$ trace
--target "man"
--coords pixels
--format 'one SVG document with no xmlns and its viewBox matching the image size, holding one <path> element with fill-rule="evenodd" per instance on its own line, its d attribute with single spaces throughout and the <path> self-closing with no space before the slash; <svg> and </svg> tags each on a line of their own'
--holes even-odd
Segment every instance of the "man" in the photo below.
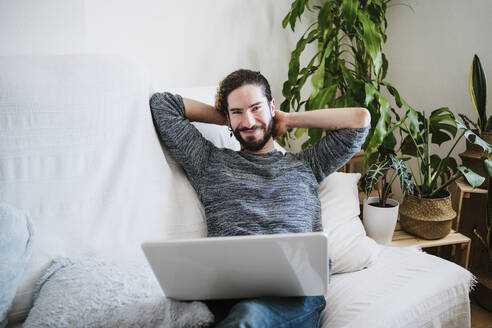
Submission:
<svg viewBox="0 0 492 328">
<path fill-rule="evenodd" d="M 215 107 L 168 93 L 157 93 L 152 96 L 150 103 L 155 125 L 159 135 L 169 151 L 183 167 L 191 183 L 197 192 L 205 210 L 209 236 L 227 236 L 322 231 L 320 202 L 317 193 L 318 186 L 324 178 L 342 166 L 359 150 L 367 135 L 370 123 L 370 114 L 365 108 L 350 108 L 328 109 L 299 113 L 286 113 L 275 110 L 275 103 L 268 82 L 260 73 L 247 70 L 238 70 L 228 75 L 220 84 Z M 326 304 L 323 296 L 308 297 L 264 298 L 241 300 L 206 302 L 216 317 L 216 327 L 318 327 L 321 313 Z M 317 144 L 297 153 L 282 153 L 274 149 L 274 140 L 293 127 L 302 128 L 320 128 L 333 131 L 323 138 Z M 190 121 L 228 125 L 231 132 L 241 144 L 241 152 L 217 148 L 203 137 Z"/>
</svg>

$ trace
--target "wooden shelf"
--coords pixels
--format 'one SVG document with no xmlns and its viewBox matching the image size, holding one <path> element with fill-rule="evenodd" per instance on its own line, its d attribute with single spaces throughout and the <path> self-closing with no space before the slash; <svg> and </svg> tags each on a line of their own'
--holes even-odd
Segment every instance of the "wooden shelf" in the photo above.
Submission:
<svg viewBox="0 0 492 328">
<path fill-rule="evenodd" d="M 431 240 L 423 239 L 413 235 L 409 234 L 403 230 L 399 230 L 394 232 L 392 241 L 389 246 L 401 247 L 412 246 L 418 245 L 423 248 L 434 247 L 440 246 L 457 244 L 466 243 L 470 242 L 471 239 L 463 235 L 452 230 L 448 235 L 440 239 Z"/>
<path fill-rule="evenodd" d="M 468 270 L 469 257 L 470 251 L 471 239 L 464 235 L 453 230 L 446 236 L 440 239 L 430 240 L 420 238 L 416 236 L 410 234 L 402 230 L 396 230 L 393 235 L 392 242 L 387 246 L 398 247 L 419 246 L 422 248 L 437 247 L 449 245 L 454 245 L 461 244 L 462 248 L 466 248 L 465 252 L 466 250 L 464 261 L 464 267 Z"/>
<path fill-rule="evenodd" d="M 486 195 L 488 191 L 486 189 L 476 188 L 471 187 L 466 181 L 463 176 L 455 181 L 454 186 L 452 183 L 450 190 L 452 194 L 453 207 L 457 214 L 456 218 L 454 222 L 454 230 L 460 230 L 460 222 L 462 214 L 463 199 L 469 199 L 471 196 L 471 194 L 477 194 Z"/>
</svg>

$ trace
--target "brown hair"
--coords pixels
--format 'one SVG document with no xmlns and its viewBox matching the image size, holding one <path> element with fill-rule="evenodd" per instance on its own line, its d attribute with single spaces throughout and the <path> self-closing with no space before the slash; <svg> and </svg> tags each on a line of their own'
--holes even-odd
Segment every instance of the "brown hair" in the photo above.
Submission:
<svg viewBox="0 0 492 328">
<path fill-rule="evenodd" d="M 223 80 L 219 84 L 217 91 L 215 102 L 215 106 L 218 111 L 222 114 L 227 117 L 228 115 L 228 104 L 227 99 L 229 94 L 236 89 L 244 85 L 251 84 L 256 85 L 262 88 L 263 92 L 269 103 L 272 101 L 272 98 L 270 86 L 266 78 L 258 71 L 253 71 L 245 69 L 240 69 L 231 73 Z"/>
</svg>

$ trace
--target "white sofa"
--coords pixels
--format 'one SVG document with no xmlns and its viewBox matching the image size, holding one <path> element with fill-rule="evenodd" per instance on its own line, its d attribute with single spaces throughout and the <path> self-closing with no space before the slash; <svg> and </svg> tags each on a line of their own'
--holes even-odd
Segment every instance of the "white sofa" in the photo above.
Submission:
<svg viewBox="0 0 492 328">
<path fill-rule="evenodd" d="M 21 325 L 32 305 L 33 285 L 55 256 L 72 257 L 94 253 L 117 257 L 141 257 L 140 242 L 149 240 L 206 236 L 205 218 L 200 202 L 180 167 L 160 144 L 154 129 L 148 103 L 151 92 L 150 79 L 144 68 L 121 57 L 96 55 L 68 55 L 31 57 L 0 57 L 0 200 L 29 212 L 36 232 L 32 256 L 9 314 L 11 326 Z M 378 247 L 378 257 L 370 259 L 369 268 L 332 275 L 330 288 L 326 294 L 327 305 L 322 318 L 322 327 L 470 327 L 469 289 L 473 283 L 473 276 L 461 267 L 413 248 Z M 202 132 L 218 146 L 232 145 L 227 130 L 202 125 Z M 186 95 L 187 90 L 176 90 Z"/>
</svg>

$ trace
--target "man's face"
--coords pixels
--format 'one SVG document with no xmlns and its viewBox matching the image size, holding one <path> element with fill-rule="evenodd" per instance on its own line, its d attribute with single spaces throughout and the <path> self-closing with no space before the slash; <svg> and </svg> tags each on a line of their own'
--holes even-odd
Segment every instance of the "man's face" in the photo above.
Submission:
<svg viewBox="0 0 492 328">
<path fill-rule="evenodd" d="M 272 100 L 272 106 L 269 105 L 268 101 L 263 92 L 261 87 L 253 84 L 247 84 L 236 89 L 228 95 L 228 109 L 230 124 L 234 134 L 244 149 L 251 152 L 257 152 L 263 149 L 271 139 L 273 126 L 274 106 L 274 100 Z"/>
</svg>

